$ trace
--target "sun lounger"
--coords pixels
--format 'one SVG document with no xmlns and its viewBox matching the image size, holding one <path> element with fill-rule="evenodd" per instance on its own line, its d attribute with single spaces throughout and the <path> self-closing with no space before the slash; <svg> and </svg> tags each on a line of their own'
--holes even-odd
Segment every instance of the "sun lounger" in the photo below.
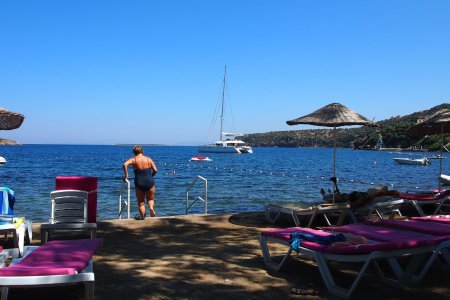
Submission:
<svg viewBox="0 0 450 300">
<path fill-rule="evenodd" d="M 389 218 L 393 218 L 397 215 L 402 216 L 399 208 L 404 203 L 404 199 L 397 199 L 390 197 L 381 197 L 375 198 L 372 202 L 360 207 L 351 207 L 353 206 L 345 203 L 337 203 L 333 204 L 329 203 L 313 206 L 306 208 L 300 208 L 293 205 L 282 205 L 270 204 L 266 206 L 265 210 L 266 218 L 269 223 L 274 224 L 282 214 L 286 214 L 290 216 L 296 226 L 301 227 L 301 219 L 310 218 L 306 226 L 307 227 L 312 227 L 316 222 L 318 217 L 322 216 L 328 226 L 334 225 L 338 226 L 342 225 L 346 219 L 354 223 L 370 218 L 374 213 L 379 219 L 383 219 L 386 215 Z M 334 224 L 330 220 L 331 215 L 337 216 Z"/>
<path fill-rule="evenodd" d="M 5 234 L 6 239 L 8 234 L 12 234 L 13 237 L 14 247 L 19 249 L 21 256 L 24 250 L 25 239 L 25 235 L 28 235 L 28 239 L 31 243 L 32 239 L 32 222 L 29 220 L 27 220 L 23 217 L 19 217 L 19 218 L 11 216 L 0 215 L 0 232 Z"/>
<path fill-rule="evenodd" d="M 332 225 L 330 218 L 331 214 L 337 216 L 336 221 L 334 225 L 341 226 L 348 216 L 353 222 L 354 218 L 349 205 L 345 203 L 341 204 L 322 204 L 313 206 L 306 208 L 301 208 L 291 205 L 282 205 L 270 204 L 266 206 L 265 211 L 267 221 L 274 224 L 282 214 L 288 214 L 293 220 L 295 225 L 301 227 L 301 219 L 305 218 L 309 218 L 309 220 L 306 227 L 312 227 L 319 216 L 322 216 L 328 226 Z"/>
<path fill-rule="evenodd" d="M 417 211 L 420 216 L 424 216 L 427 214 L 423 211 L 422 207 L 426 205 L 430 206 L 434 204 L 435 208 L 431 215 L 439 214 L 442 210 L 443 206 L 450 204 L 450 190 L 444 190 L 440 191 L 433 192 L 433 191 L 426 193 L 420 192 L 422 193 L 400 193 L 399 198 L 404 200 L 408 204 L 412 204 Z"/>
<path fill-rule="evenodd" d="M 11 258 L 18 258 L 20 254 L 18 248 L 5 249 L 4 250 L 2 246 L 0 246 L 0 268 L 6 267 L 6 261 Z"/>
<path fill-rule="evenodd" d="M 370 225 L 402 229 L 403 230 L 438 236 L 446 237 L 450 239 L 450 218 L 434 218 L 439 220 L 449 220 L 446 222 L 437 222 L 431 221 L 433 218 L 429 217 L 416 217 L 409 220 L 385 220 L 370 222 Z M 420 282 L 431 267 L 437 261 L 441 267 L 442 266 L 448 269 L 450 266 L 450 252 L 448 248 L 450 247 L 450 241 L 448 241 L 440 244 L 435 250 L 419 273 L 414 275 L 411 280 L 415 283 Z"/>
<path fill-rule="evenodd" d="M 397 199 L 393 197 L 389 196 L 384 196 L 382 197 L 378 197 L 376 198 L 365 206 L 357 208 L 352 207 L 354 215 L 361 218 L 356 218 L 362 221 L 366 220 L 370 218 L 374 215 L 378 217 L 381 220 L 385 218 L 386 215 L 389 219 L 393 219 L 397 215 L 401 217 L 403 216 L 399 208 L 403 205 L 404 201 L 403 199 Z"/>
<path fill-rule="evenodd" d="M 337 247 L 322 245 L 313 241 L 303 240 L 298 248 L 298 253 L 308 258 L 314 259 L 318 267 L 327 289 L 331 293 L 344 298 L 349 298 L 356 288 L 370 265 L 374 267 L 379 278 L 386 284 L 397 287 L 403 287 L 411 277 L 420 267 L 426 254 L 433 253 L 437 246 L 446 241 L 448 238 L 408 232 L 386 228 L 382 232 L 379 227 L 359 223 L 336 227 L 330 227 L 328 231 L 305 228 L 291 228 L 262 231 L 259 237 L 260 245 L 266 265 L 270 268 L 277 271 L 285 264 L 293 249 L 289 243 L 291 234 L 298 232 L 320 236 L 329 236 L 337 233 L 356 234 L 365 237 L 369 240 L 367 244 L 352 245 Z M 350 287 L 338 286 L 328 265 L 330 261 L 342 263 L 361 263 L 362 266 Z M 288 249 L 279 263 L 274 261 L 268 247 L 269 241 L 288 246 Z M 387 261 L 393 272 L 394 277 L 390 277 L 380 268 L 379 261 Z M 409 262 L 405 268 L 401 267 L 396 258 L 410 256 Z"/>
<path fill-rule="evenodd" d="M 28 235 L 28 239 L 31 244 L 32 240 L 32 221 L 27 219 L 24 217 L 18 217 L 14 215 L 14 211 L 15 195 L 14 191 L 6 187 L 0 187 L 0 234 L 5 234 L 5 241 L 8 237 L 8 233 L 13 235 L 14 247 L 19 248 L 21 255 L 23 252 L 25 241 L 25 235 Z"/>
<path fill-rule="evenodd" d="M 440 223 L 450 225 L 450 215 L 428 215 L 430 216 L 415 217 L 411 217 L 412 220 L 422 221 Z"/>
<path fill-rule="evenodd" d="M 81 282 L 85 284 L 85 299 L 94 299 L 94 285 L 95 279 L 92 258 L 96 250 L 101 244 L 101 239 L 84 239 L 82 240 L 75 240 L 53 241 L 38 247 L 29 247 L 33 251 L 26 251 L 24 258 L 13 260 L 9 267 L 0 268 L 0 286 L 2 289 L 2 300 L 6 300 L 8 295 L 9 288 L 17 288 L 60 285 L 64 285 Z"/>
</svg>

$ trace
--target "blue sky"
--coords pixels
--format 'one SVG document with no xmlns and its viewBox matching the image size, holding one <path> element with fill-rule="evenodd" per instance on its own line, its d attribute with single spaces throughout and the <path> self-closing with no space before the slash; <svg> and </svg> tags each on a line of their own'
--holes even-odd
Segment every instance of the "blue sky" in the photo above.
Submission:
<svg viewBox="0 0 450 300">
<path fill-rule="evenodd" d="M 285 121 L 302 116 L 332 102 L 339 102 L 369 118 L 376 121 L 425 109 L 450 101 L 450 1 L 390 1 L 250 0 L 206 1 L 150 1 L 83 0 L 71 1 L 28 1 L 0 1 L 0 106 L 25 115 L 26 119 L 20 129 L 0 132 L 0 137 L 13 139 L 23 143 L 92 144 L 137 143 L 155 143 L 175 145 L 196 145 L 211 141 L 208 137 L 216 105 L 220 95 L 225 64 L 228 71 L 228 104 L 226 130 L 247 133 L 307 129 L 303 126 L 287 126 Z"/>
</svg>

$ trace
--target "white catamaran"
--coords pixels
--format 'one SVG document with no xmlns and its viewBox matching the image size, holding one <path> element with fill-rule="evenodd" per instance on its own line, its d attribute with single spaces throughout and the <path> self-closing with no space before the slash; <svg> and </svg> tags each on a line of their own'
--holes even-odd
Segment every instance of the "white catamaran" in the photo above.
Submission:
<svg viewBox="0 0 450 300">
<path fill-rule="evenodd" d="M 205 145 L 199 147 L 198 152 L 203 153 L 254 153 L 251 147 L 241 140 L 236 138 L 244 135 L 240 133 L 229 133 L 223 131 L 224 111 L 225 90 L 226 86 L 226 65 L 224 74 L 223 85 L 221 103 L 221 112 L 220 119 L 221 117 L 220 130 L 220 139 L 213 144 L 209 144 Z"/>
</svg>

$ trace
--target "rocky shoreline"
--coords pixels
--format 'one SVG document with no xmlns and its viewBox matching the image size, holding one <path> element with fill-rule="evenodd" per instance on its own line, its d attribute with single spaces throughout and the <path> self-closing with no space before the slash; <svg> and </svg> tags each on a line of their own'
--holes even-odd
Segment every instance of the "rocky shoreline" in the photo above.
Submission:
<svg viewBox="0 0 450 300">
<path fill-rule="evenodd" d="M 0 138 L 0 145 L 5 145 L 12 146 L 21 145 L 20 143 L 14 140 Z"/>
</svg>

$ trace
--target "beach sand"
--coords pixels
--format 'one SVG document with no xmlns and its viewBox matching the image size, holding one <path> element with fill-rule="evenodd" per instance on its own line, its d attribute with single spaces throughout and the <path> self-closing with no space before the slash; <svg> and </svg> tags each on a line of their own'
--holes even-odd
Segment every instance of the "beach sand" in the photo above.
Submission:
<svg viewBox="0 0 450 300">
<path fill-rule="evenodd" d="M 98 222 L 97 236 L 103 239 L 103 244 L 94 257 L 95 283 L 95 299 L 337 299 L 326 291 L 318 269 L 312 261 L 293 259 L 279 272 L 270 271 L 265 267 L 257 238 L 259 231 L 274 227 L 267 223 L 262 212 L 213 215 L 198 215 L 148 218 L 142 221 L 130 220 L 111 220 Z M 366 275 L 354 294 L 353 299 L 450 299 L 450 274 L 434 268 L 421 284 L 400 289 L 387 287 L 381 284 L 372 271 Z M 67 287 L 20 289 L 11 289 L 9 299 L 84 299 L 84 289 L 81 284 Z M 314 283 L 320 290 L 319 296 L 300 296 L 289 293 L 292 287 L 299 286 L 307 282 Z M 340 273 L 338 279 L 346 283 L 349 274 L 354 274 L 353 268 L 341 268 L 333 263 L 332 268 Z M 39 224 L 35 224 L 33 244 L 40 244 Z M 285 252 L 285 247 L 279 247 L 281 254 Z M 289 225 L 281 222 L 281 226 Z"/>
</svg>

